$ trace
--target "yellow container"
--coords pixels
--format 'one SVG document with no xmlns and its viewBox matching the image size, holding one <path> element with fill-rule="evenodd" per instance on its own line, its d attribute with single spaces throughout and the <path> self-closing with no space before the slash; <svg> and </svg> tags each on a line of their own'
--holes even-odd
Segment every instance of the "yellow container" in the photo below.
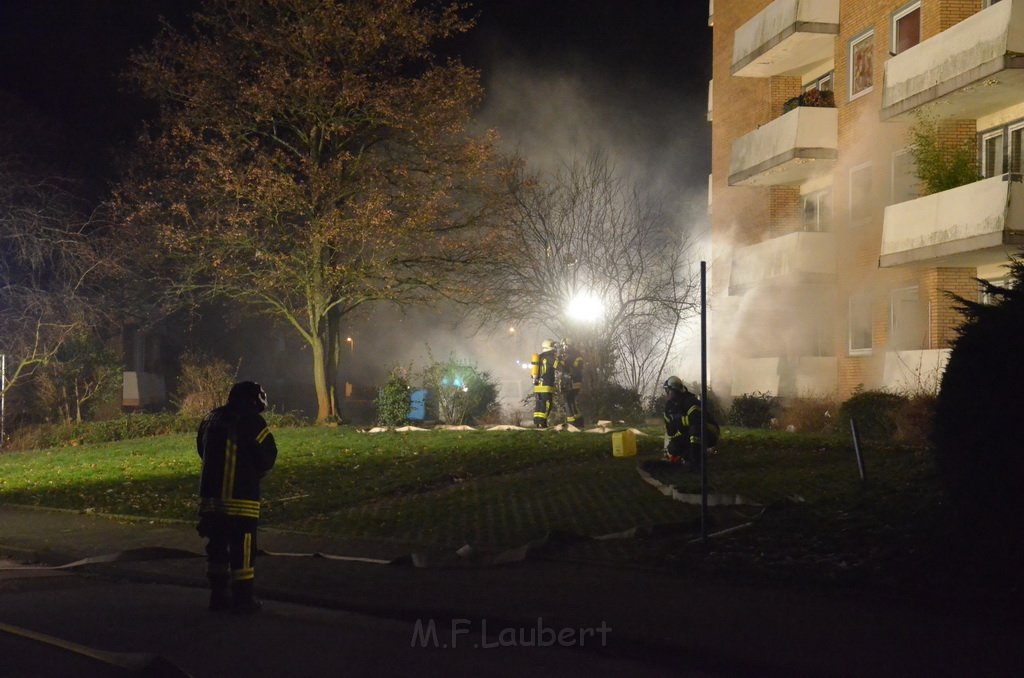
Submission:
<svg viewBox="0 0 1024 678">
<path fill-rule="evenodd" d="M 631 457 L 636 455 L 636 440 L 635 433 L 629 429 L 619 432 L 612 433 L 612 448 L 614 457 Z"/>
</svg>

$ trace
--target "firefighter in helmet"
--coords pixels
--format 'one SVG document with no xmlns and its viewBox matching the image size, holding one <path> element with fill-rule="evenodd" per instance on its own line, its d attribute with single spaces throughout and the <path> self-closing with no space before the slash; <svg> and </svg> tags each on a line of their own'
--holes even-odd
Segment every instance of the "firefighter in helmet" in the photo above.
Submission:
<svg viewBox="0 0 1024 678">
<path fill-rule="evenodd" d="M 701 401 L 687 389 L 680 378 L 676 376 L 669 376 L 664 383 L 666 399 L 664 410 L 664 420 L 667 439 L 666 460 L 674 464 L 683 464 L 694 470 L 700 459 L 701 431 Z M 706 415 L 706 430 L 705 443 L 710 449 L 717 441 L 719 427 Z"/>
<path fill-rule="evenodd" d="M 568 338 L 562 338 L 561 366 L 565 375 L 564 386 L 562 390 L 566 411 L 566 422 L 578 428 L 583 428 L 584 424 L 583 416 L 579 412 L 577 400 L 583 384 L 583 360 L 581 355 L 574 347 Z"/>
<path fill-rule="evenodd" d="M 555 393 L 557 389 L 556 379 L 560 366 L 557 354 L 555 340 L 546 339 L 542 342 L 541 353 L 534 354 L 531 365 L 531 373 L 533 377 L 535 399 L 534 424 L 536 428 L 547 428 Z"/>
<path fill-rule="evenodd" d="M 277 450 L 274 438 L 261 414 L 267 406 L 267 394 L 257 382 L 247 381 L 235 384 L 231 389 L 226 404 L 211 411 L 200 424 L 197 435 L 197 449 L 202 462 L 200 489 L 200 507 L 199 536 L 207 538 L 207 574 L 211 589 L 209 608 L 214 611 L 227 610 L 241 614 L 259 612 L 261 605 L 253 596 L 255 572 L 254 560 L 257 549 L 256 536 L 260 507 L 260 481 L 276 462 Z"/>
</svg>

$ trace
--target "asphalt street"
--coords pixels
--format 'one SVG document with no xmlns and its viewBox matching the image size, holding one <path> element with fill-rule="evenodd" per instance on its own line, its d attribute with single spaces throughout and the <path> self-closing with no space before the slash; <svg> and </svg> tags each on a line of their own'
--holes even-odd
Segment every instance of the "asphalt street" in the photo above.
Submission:
<svg viewBox="0 0 1024 678">
<path fill-rule="evenodd" d="M 192 526 L 0 505 L 0 590 L 0 591 L 0 676 L 96 675 L 195 676 L 453 675 L 818 676 L 1018 676 L 1024 666 L 1024 621 L 988 618 L 984 610 L 928 606 L 864 590 L 822 592 L 789 587 L 747 586 L 682 573 L 567 559 L 555 552 L 500 565 L 463 562 L 451 554 L 409 554 L 409 544 L 356 542 L 266 529 L 260 546 L 275 554 L 257 559 L 257 588 L 265 603 L 265 613 L 250 618 L 207 612 L 202 544 Z"/>
</svg>

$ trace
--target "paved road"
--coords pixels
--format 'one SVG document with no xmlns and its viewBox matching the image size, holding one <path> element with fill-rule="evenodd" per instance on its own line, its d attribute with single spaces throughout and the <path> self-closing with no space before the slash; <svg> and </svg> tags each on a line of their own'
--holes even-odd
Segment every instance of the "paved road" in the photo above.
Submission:
<svg viewBox="0 0 1024 678">
<path fill-rule="evenodd" d="M 267 603 L 266 614 L 250 619 L 207 613 L 199 542 L 192 527 L 49 511 L 33 511 L 0 505 L 0 553 L 12 560 L 57 563 L 124 550 L 160 547 L 186 557 L 92 564 L 63 571 L 0 571 L 0 622 L 104 651 L 158 655 L 192 676 L 421 675 L 584 675 L 845 676 L 1017 676 L 1024 665 L 1024 622 L 987 619 L 984 614 L 926 608 L 860 591 L 824 593 L 781 588 L 740 586 L 672 573 L 558 559 L 557 554 L 509 565 L 417 567 L 379 564 L 407 552 L 403 545 L 346 542 L 267 530 L 261 546 L 278 552 L 347 554 L 369 560 L 333 560 L 304 557 L 268 557 L 257 560 L 257 585 Z M 92 661 L 94 673 L 60 664 L 86 661 L 84 655 L 0 631 L 0 676 L 77 675 L 112 675 L 110 665 Z M 565 633 L 565 646 L 525 647 L 533 638 L 551 639 L 546 630 Z M 40 653 L 59 668 L 48 675 L 40 667 Z"/>
<path fill-rule="evenodd" d="M 573 647 L 581 641 L 580 629 L 538 628 L 484 628 L 475 620 L 423 619 L 418 623 L 268 600 L 263 614 L 247 618 L 204 611 L 206 592 L 197 588 L 116 580 L 105 577 L 58 574 L 27 576 L 31 571 L 0 571 L 0 672 L 1 676 L 121 676 L 125 675 L 214 677 L 235 676 L 430 675 L 555 676 L 571 675 L 614 676 L 701 675 L 684 669 L 678 671 L 591 651 L 585 645 L 601 646 L 600 628 L 582 638 L 583 648 Z"/>
</svg>

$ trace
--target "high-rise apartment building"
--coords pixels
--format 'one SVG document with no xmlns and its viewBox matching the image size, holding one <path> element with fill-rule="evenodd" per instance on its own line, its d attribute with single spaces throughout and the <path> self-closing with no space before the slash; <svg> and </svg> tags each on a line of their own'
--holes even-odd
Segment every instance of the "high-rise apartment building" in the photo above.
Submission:
<svg viewBox="0 0 1024 678">
<path fill-rule="evenodd" d="M 977 299 L 979 278 L 997 282 L 1006 275 L 1005 263 L 1024 246 L 1024 185 L 1021 181 L 1024 126 L 1024 0 L 721 0 L 709 6 L 713 35 L 713 78 L 709 93 L 709 118 L 712 122 L 712 175 L 709 183 L 712 232 L 710 357 L 712 382 L 717 390 L 737 394 L 760 392 L 789 396 L 834 395 L 844 399 L 859 386 L 914 391 L 935 387 L 960 319 L 949 293 Z M 949 158 L 955 149 L 967 148 L 978 172 L 962 185 L 932 192 L 920 179 L 910 149 L 912 132 L 925 132 Z"/>
</svg>

